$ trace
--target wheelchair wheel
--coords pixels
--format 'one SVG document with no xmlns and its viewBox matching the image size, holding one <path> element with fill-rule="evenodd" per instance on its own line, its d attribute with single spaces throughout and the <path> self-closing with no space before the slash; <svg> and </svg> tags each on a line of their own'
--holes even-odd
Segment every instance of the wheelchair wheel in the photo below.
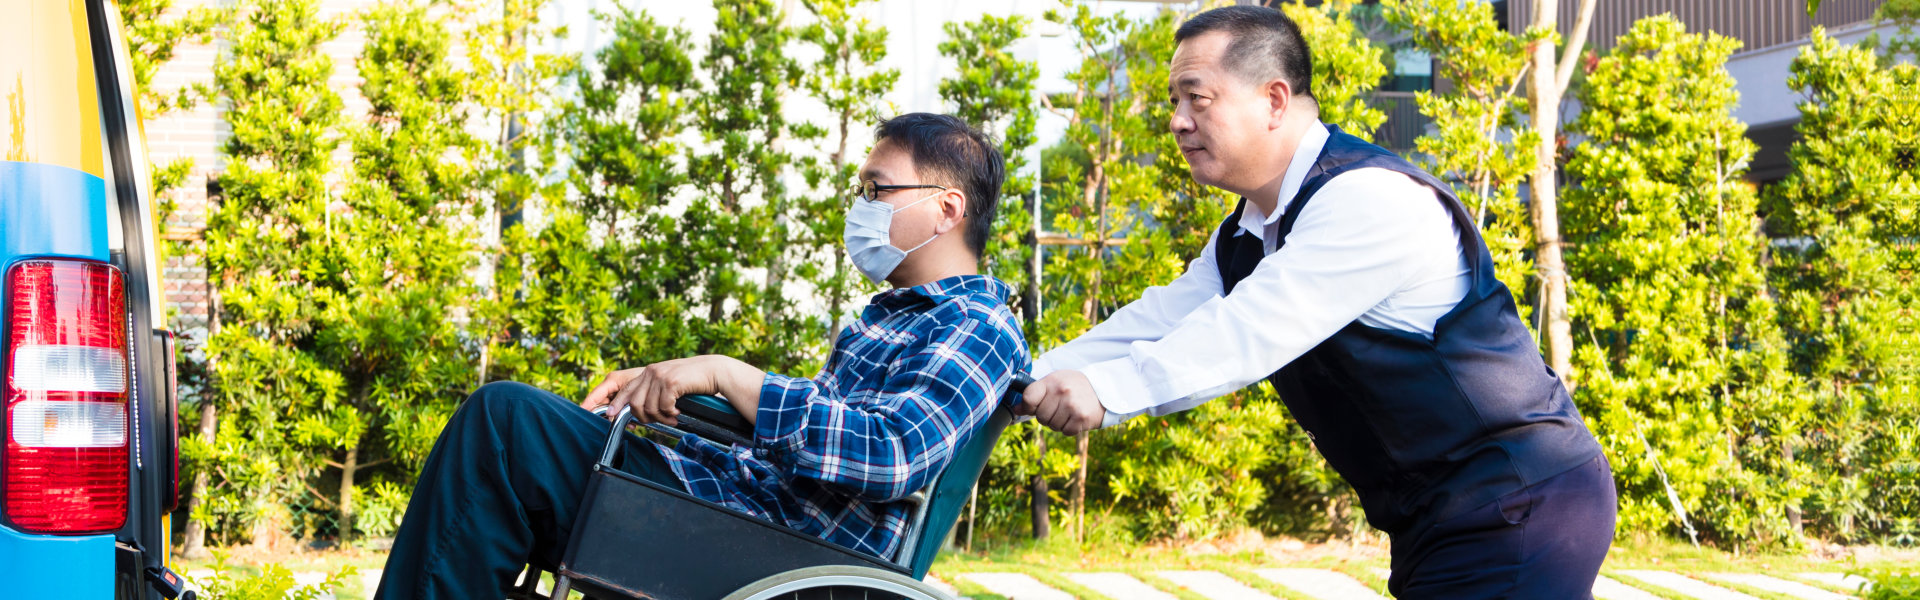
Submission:
<svg viewBox="0 0 1920 600">
<path fill-rule="evenodd" d="M 723 600 L 954 600 L 945 594 L 921 582 L 897 573 L 870 568 L 849 566 L 821 566 L 799 569 L 766 578 L 740 589 Z"/>
</svg>

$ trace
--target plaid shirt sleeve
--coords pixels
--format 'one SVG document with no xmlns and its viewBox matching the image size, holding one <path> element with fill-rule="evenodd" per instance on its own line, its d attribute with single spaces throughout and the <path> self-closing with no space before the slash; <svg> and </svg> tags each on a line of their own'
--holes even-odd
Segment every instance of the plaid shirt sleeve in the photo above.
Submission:
<svg viewBox="0 0 1920 600">
<path fill-rule="evenodd" d="M 1015 369 L 1025 367 L 1025 352 L 1017 332 L 1003 318 L 970 310 L 943 321 L 921 336 L 919 347 L 906 349 L 891 365 L 880 389 L 854 392 L 863 396 L 857 405 L 814 380 L 769 374 L 762 387 L 756 430 L 760 455 L 792 476 L 814 479 L 858 499 L 879 502 L 898 500 L 925 486 L 951 459 L 995 409 L 1008 388 Z"/>
</svg>

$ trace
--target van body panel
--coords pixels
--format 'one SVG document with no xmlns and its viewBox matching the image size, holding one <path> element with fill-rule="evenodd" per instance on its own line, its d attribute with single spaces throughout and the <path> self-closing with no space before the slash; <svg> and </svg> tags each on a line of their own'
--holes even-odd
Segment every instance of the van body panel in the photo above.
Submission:
<svg viewBox="0 0 1920 600">
<path fill-rule="evenodd" d="M 41 163 L 84 171 L 102 179 L 106 177 L 99 98 L 85 2 L 78 0 L 0 0 L 0 57 L 0 135 L 5 135 L 5 143 L 0 145 L 0 160 Z"/>
<path fill-rule="evenodd" d="M 106 185 L 103 178 L 67 167 L 36 163 L 0 161 L 0 267 L 26 256 L 60 255 L 92 259 L 105 262 L 109 260 Z"/>
</svg>

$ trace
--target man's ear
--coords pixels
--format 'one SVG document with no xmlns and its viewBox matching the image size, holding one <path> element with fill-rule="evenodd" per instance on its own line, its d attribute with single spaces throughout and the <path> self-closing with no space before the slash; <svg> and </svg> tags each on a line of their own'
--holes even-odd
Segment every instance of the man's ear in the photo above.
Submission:
<svg viewBox="0 0 1920 600">
<path fill-rule="evenodd" d="M 1265 94 L 1269 102 L 1270 111 L 1269 130 L 1275 130 L 1280 128 L 1282 119 L 1287 110 L 1291 108 L 1293 93 L 1290 85 L 1284 79 L 1276 78 L 1263 85 L 1261 91 Z"/>
<path fill-rule="evenodd" d="M 960 227 L 967 216 L 967 207 L 968 203 L 964 193 L 957 189 L 948 189 L 942 195 L 938 201 L 941 212 L 940 219 L 936 226 L 936 234 L 942 234 Z"/>
</svg>

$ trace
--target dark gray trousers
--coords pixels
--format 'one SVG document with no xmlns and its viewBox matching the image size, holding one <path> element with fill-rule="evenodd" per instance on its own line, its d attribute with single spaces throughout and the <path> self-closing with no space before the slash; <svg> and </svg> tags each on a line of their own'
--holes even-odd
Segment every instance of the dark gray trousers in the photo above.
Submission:
<svg viewBox="0 0 1920 600">
<path fill-rule="evenodd" d="M 552 393 L 519 383 L 497 382 L 481 387 L 456 411 L 429 454 L 396 537 L 375 600 L 430 599 L 499 599 L 529 562 L 551 571 L 560 562 L 593 464 L 600 457 L 611 423 Z M 620 469 L 676 489 L 685 489 L 652 443 L 627 433 Z"/>
</svg>

